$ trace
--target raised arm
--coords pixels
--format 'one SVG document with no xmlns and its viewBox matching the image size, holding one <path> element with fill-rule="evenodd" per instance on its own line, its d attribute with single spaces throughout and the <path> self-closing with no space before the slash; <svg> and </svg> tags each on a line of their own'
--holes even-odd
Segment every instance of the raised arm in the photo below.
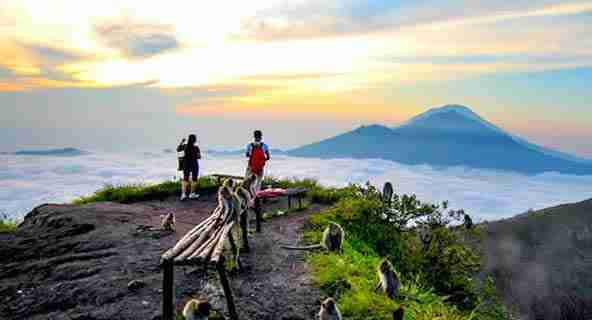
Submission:
<svg viewBox="0 0 592 320">
<path fill-rule="evenodd" d="M 264 148 L 266 159 L 266 160 L 270 160 L 270 156 L 269 145 L 268 147 L 265 143 L 265 150 Z"/>
<path fill-rule="evenodd" d="M 185 139 L 183 138 L 177 148 L 177 152 L 180 152 L 184 150 L 185 143 Z"/>
<path fill-rule="evenodd" d="M 245 154 L 247 158 L 250 158 L 251 154 L 251 144 L 248 144 L 246 148 L 246 152 Z"/>
</svg>

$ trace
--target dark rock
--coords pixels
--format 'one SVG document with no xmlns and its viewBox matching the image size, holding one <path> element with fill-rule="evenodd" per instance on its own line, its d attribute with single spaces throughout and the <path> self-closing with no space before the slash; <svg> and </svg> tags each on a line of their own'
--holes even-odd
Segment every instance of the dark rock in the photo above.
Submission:
<svg viewBox="0 0 592 320">
<path fill-rule="evenodd" d="M 177 239 L 210 214 L 216 206 L 216 194 L 204 194 L 198 202 L 182 203 L 175 198 L 163 202 L 155 201 L 132 204 L 100 203 L 85 205 L 43 205 L 29 213 L 12 237 L 0 237 L 0 319 L 21 320 L 63 319 L 100 320 L 160 319 L 162 303 L 162 272 L 159 259 L 162 253 L 174 245 Z M 318 207 L 313 206 L 306 211 L 268 221 L 262 233 L 253 236 L 252 252 L 242 259 L 249 272 L 231 275 L 230 280 L 241 320 L 268 319 L 281 319 L 284 315 L 299 319 L 311 319 L 318 310 L 319 290 L 311 286 L 303 253 L 287 252 L 275 245 L 280 242 L 297 242 L 301 237 L 301 229 L 309 213 L 319 211 Z M 193 297 L 207 297 L 217 311 L 227 316 L 226 302 L 216 273 L 185 272 L 179 266 L 174 275 L 176 310 L 180 310 L 187 299 Z M 175 209 L 177 219 L 177 233 L 165 233 L 138 226 L 151 226 L 158 230 L 161 214 Z M 276 306 L 290 300 L 290 313 L 286 314 Z"/>
</svg>

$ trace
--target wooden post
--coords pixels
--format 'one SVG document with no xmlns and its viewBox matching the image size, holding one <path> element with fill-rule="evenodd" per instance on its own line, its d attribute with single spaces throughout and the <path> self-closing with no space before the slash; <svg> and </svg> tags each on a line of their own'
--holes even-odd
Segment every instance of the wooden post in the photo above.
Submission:
<svg viewBox="0 0 592 320">
<path fill-rule="evenodd" d="M 256 232 L 261 232 L 261 224 L 262 216 L 261 199 L 257 197 L 255 200 L 255 205 L 256 221 Z"/>
<path fill-rule="evenodd" d="M 299 209 L 302 209 L 303 205 L 302 204 L 302 197 L 303 199 L 302 195 L 299 195 L 298 198 L 299 205 Z"/>
<path fill-rule="evenodd" d="M 291 209 L 291 205 L 292 195 L 288 195 L 288 209 Z"/>
<path fill-rule="evenodd" d="M 163 320 L 174 320 L 175 315 L 174 306 L 174 263 L 172 259 L 167 259 L 162 262 L 163 272 L 163 304 L 162 306 Z"/>
<path fill-rule="evenodd" d="M 242 252 L 248 253 L 250 250 L 248 240 L 248 229 L 247 227 L 248 223 L 247 218 L 248 220 L 248 208 L 247 211 L 243 212 L 240 217 L 240 224 L 242 236 Z"/>
<path fill-rule="evenodd" d="M 224 262 L 224 257 L 222 256 L 216 266 L 224 292 L 227 301 L 227 305 L 231 320 L 238 320 L 238 318 L 230 286 L 226 273 Z"/>
</svg>

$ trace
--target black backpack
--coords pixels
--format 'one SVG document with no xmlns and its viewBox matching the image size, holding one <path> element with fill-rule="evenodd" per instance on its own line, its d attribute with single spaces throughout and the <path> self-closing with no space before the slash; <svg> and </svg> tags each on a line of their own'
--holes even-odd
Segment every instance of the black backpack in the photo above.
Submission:
<svg viewBox="0 0 592 320">
<path fill-rule="evenodd" d="M 185 145 L 183 144 L 181 145 L 179 145 L 177 149 L 178 162 L 178 166 L 177 170 L 179 171 L 183 171 L 184 169 L 184 163 L 185 153 L 184 148 L 185 150 Z M 180 150 L 182 151 L 179 151 Z"/>
</svg>

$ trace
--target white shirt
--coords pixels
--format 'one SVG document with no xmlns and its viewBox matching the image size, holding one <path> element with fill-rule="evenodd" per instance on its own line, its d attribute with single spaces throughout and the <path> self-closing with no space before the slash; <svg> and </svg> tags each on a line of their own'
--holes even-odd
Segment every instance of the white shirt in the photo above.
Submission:
<svg viewBox="0 0 592 320">
<path fill-rule="evenodd" d="M 269 153 L 269 149 L 267 145 L 263 142 L 259 142 L 260 146 L 261 146 L 262 150 L 265 154 L 268 154 Z M 246 148 L 246 153 L 249 157 L 251 154 L 252 148 L 252 144 L 257 144 L 257 142 L 253 142 L 253 143 L 249 143 Z"/>
</svg>

